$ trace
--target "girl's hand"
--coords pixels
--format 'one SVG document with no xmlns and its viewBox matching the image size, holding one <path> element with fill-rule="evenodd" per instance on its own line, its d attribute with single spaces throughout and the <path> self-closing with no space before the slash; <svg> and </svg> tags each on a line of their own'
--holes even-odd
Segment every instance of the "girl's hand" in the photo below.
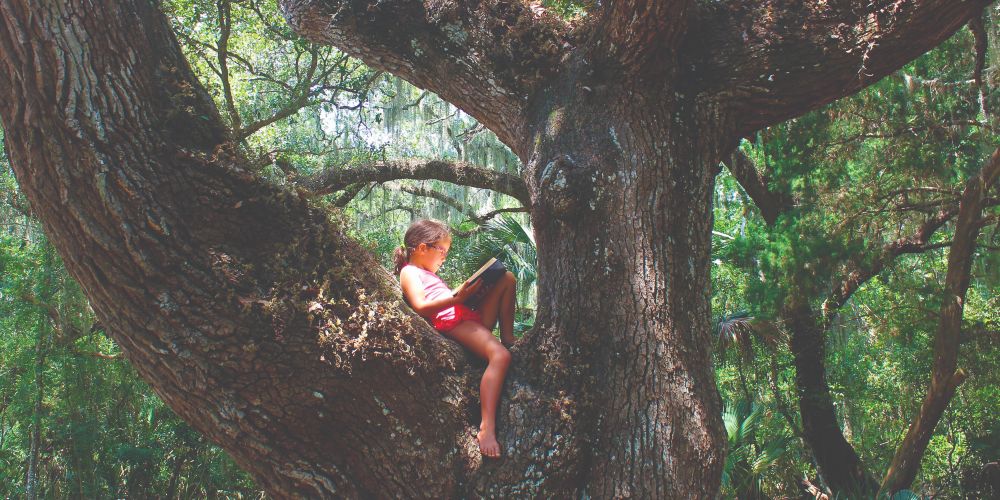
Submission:
<svg viewBox="0 0 1000 500">
<path fill-rule="evenodd" d="M 483 279 L 477 279 L 474 283 L 465 282 L 453 291 L 453 293 L 458 303 L 463 303 L 482 286 Z"/>
</svg>

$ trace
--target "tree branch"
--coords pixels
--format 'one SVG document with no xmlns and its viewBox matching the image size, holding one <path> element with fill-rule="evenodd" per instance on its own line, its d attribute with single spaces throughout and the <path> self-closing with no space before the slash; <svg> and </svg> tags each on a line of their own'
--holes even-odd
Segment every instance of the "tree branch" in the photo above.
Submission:
<svg viewBox="0 0 1000 500">
<path fill-rule="evenodd" d="M 934 359 L 930 384 L 919 412 L 897 450 L 890 466 L 882 483 L 882 490 L 891 494 L 909 487 L 919 470 L 921 459 L 937 424 L 958 387 L 967 376 L 964 370 L 957 368 L 959 342 L 965 297 L 970 281 L 970 274 L 976 240 L 979 232 L 977 222 L 980 218 L 986 193 L 994 187 L 1000 177 L 1000 149 L 997 149 L 978 175 L 968 182 L 961 201 L 953 243 L 949 253 L 947 273 L 939 323 L 934 342 Z"/>
<path fill-rule="evenodd" d="M 400 191 L 420 196 L 432 198 L 441 202 L 453 208 L 467 217 L 471 221 L 475 223 L 479 226 L 483 226 L 492 218 L 502 213 L 525 212 L 528 210 L 522 207 L 497 209 L 482 215 L 478 215 L 473 207 L 439 191 L 420 187 L 404 187 L 399 188 Z"/>
<path fill-rule="evenodd" d="M 786 194 L 770 190 L 767 177 L 758 170 L 752 161 L 743 151 L 736 149 L 733 153 L 724 163 L 758 208 L 766 223 L 773 226 L 779 215 L 792 207 L 792 199 Z"/>
<path fill-rule="evenodd" d="M 978 15 L 970 19 L 968 26 L 974 37 L 976 54 L 975 59 L 975 65 L 973 79 L 979 94 L 980 111 L 987 122 L 990 122 L 991 112 L 987 98 L 987 89 L 983 77 L 985 67 L 987 52 L 987 36 L 982 15 Z"/>
<path fill-rule="evenodd" d="M 530 198 L 522 178 L 512 175 L 458 161 L 399 159 L 401 160 L 379 161 L 351 168 L 329 168 L 300 181 L 298 185 L 315 197 L 340 190 L 357 183 L 383 182 L 402 179 L 412 179 L 425 180 L 434 179 L 460 185 L 484 189 L 488 189 L 508 195 L 518 200 L 523 206 L 530 206 Z"/>
<path fill-rule="evenodd" d="M 421 88 L 430 90 L 458 106 L 496 133 L 499 139 L 516 151 L 521 151 L 523 113 L 527 98 L 533 94 L 539 83 L 553 76 L 559 67 L 565 44 L 569 42 L 569 26 L 551 16 L 537 17 L 525 3 L 514 0 L 490 2 L 401 0 L 392 2 L 370 2 L 358 0 L 280 0 L 279 5 L 285 17 L 299 34 L 316 42 L 333 45 L 374 68 L 391 72 Z"/>
<path fill-rule="evenodd" d="M 0 0 L 0 117 L 12 164 L 26 196 L 110 335 L 139 373 L 176 413 L 230 453 L 273 496 L 362 497 L 375 490 L 391 496 L 459 496 L 457 474 L 465 480 L 477 476 L 455 449 L 475 439 L 464 430 L 464 354 L 401 304 L 398 285 L 369 253 L 344 234 L 344 230 L 296 193 L 265 183 L 249 172 L 211 98 L 193 74 L 155 2 L 140 0 L 36 2 L 27 0 Z M 441 424 L 390 436 L 386 430 L 420 416 Z M 323 294 L 329 307 L 320 313 L 308 310 L 306 293 Z M 431 477 L 420 473 L 422 460 L 430 460 L 449 472 Z M 372 379 L 393 380 L 392 384 L 358 383 Z"/>
<path fill-rule="evenodd" d="M 928 0 L 863 2 L 814 0 L 799 2 L 729 0 L 703 4 L 686 38 L 682 67 L 693 67 L 692 75 L 684 80 L 694 88 L 732 106 L 738 133 L 743 135 L 801 114 L 868 86 L 941 43 L 975 16 L 979 16 L 989 0 Z"/>
<path fill-rule="evenodd" d="M 940 211 L 934 216 L 923 222 L 913 234 L 899 238 L 884 246 L 876 257 L 867 262 L 856 261 L 841 273 L 842 281 L 834 287 L 833 291 L 824 302 L 822 306 L 824 321 L 829 322 L 844 303 L 867 281 L 878 274 L 898 257 L 904 254 L 921 253 L 932 248 L 928 243 L 934 232 L 954 217 L 958 211 L 955 207 L 949 207 Z"/>
<path fill-rule="evenodd" d="M 342 193 L 332 202 L 334 206 L 341 208 L 345 207 L 368 185 L 365 183 L 355 183 L 345 187 Z"/>
<path fill-rule="evenodd" d="M 471 218 L 475 216 L 468 205 L 464 204 L 455 198 L 435 190 L 427 188 L 402 186 L 398 189 L 399 191 L 415 195 L 434 199 L 449 206 L 459 212 Z"/>
<path fill-rule="evenodd" d="M 237 109 L 231 87 L 230 76 L 228 65 L 228 43 L 231 32 L 231 21 L 232 15 L 231 2 L 227 0 L 218 0 L 217 4 L 218 14 L 218 23 L 220 31 L 218 42 L 217 58 L 219 66 L 218 72 L 222 85 L 225 103 L 233 131 L 239 131 L 243 127 L 240 115 Z"/>
<path fill-rule="evenodd" d="M 614 61 L 627 71 L 653 68 L 654 71 L 663 71 L 662 64 L 648 64 L 650 56 L 658 57 L 657 62 L 662 62 L 663 54 L 669 54 L 670 66 L 673 66 L 672 56 L 676 50 L 677 40 L 686 28 L 688 14 L 693 3 L 691 0 L 673 0 L 665 1 L 643 0 L 626 0 L 604 3 L 593 31 L 598 38 L 597 43 L 604 56 Z"/>
</svg>

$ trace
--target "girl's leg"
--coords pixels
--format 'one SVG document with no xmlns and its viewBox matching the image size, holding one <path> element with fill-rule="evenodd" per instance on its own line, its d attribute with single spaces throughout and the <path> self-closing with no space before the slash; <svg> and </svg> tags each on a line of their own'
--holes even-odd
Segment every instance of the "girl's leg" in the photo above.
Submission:
<svg viewBox="0 0 1000 500">
<path fill-rule="evenodd" d="M 495 339 L 490 331 L 480 323 L 472 321 L 464 321 L 445 335 L 455 340 L 478 356 L 488 361 L 488 365 L 482 377 L 480 390 L 482 422 L 477 437 L 482 455 L 490 457 L 500 457 L 500 447 L 496 439 L 496 411 L 504 379 L 511 360 L 511 356 L 508 350 Z"/>
<path fill-rule="evenodd" d="M 508 271 L 494 286 L 483 299 L 478 309 L 482 317 L 484 325 L 491 331 L 499 319 L 501 339 L 504 345 L 511 346 L 514 342 L 513 328 L 516 300 L 516 279 L 512 273 Z"/>
</svg>

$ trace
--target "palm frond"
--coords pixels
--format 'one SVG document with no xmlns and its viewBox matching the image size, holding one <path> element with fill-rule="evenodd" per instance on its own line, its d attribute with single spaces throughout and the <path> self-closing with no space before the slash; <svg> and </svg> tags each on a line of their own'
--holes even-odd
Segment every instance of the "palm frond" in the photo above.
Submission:
<svg viewBox="0 0 1000 500">
<path fill-rule="evenodd" d="M 739 350 L 745 362 L 752 361 L 754 357 L 753 342 L 754 337 L 772 351 L 782 344 L 787 341 L 786 335 L 774 322 L 753 317 L 747 311 L 740 311 L 735 313 L 723 316 L 716 321 L 716 334 L 719 351 L 724 353 L 729 347 L 735 345 Z"/>
</svg>

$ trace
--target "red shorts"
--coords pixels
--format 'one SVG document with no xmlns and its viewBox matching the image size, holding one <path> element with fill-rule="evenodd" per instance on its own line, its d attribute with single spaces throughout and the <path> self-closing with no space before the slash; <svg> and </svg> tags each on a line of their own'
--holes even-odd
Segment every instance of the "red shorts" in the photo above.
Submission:
<svg viewBox="0 0 1000 500">
<path fill-rule="evenodd" d="M 444 309 L 436 314 L 432 321 L 433 327 L 441 332 L 448 332 L 456 327 L 464 321 L 469 320 L 482 323 L 482 317 L 478 312 L 473 310 L 462 304 L 457 305 Z"/>
</svg>

